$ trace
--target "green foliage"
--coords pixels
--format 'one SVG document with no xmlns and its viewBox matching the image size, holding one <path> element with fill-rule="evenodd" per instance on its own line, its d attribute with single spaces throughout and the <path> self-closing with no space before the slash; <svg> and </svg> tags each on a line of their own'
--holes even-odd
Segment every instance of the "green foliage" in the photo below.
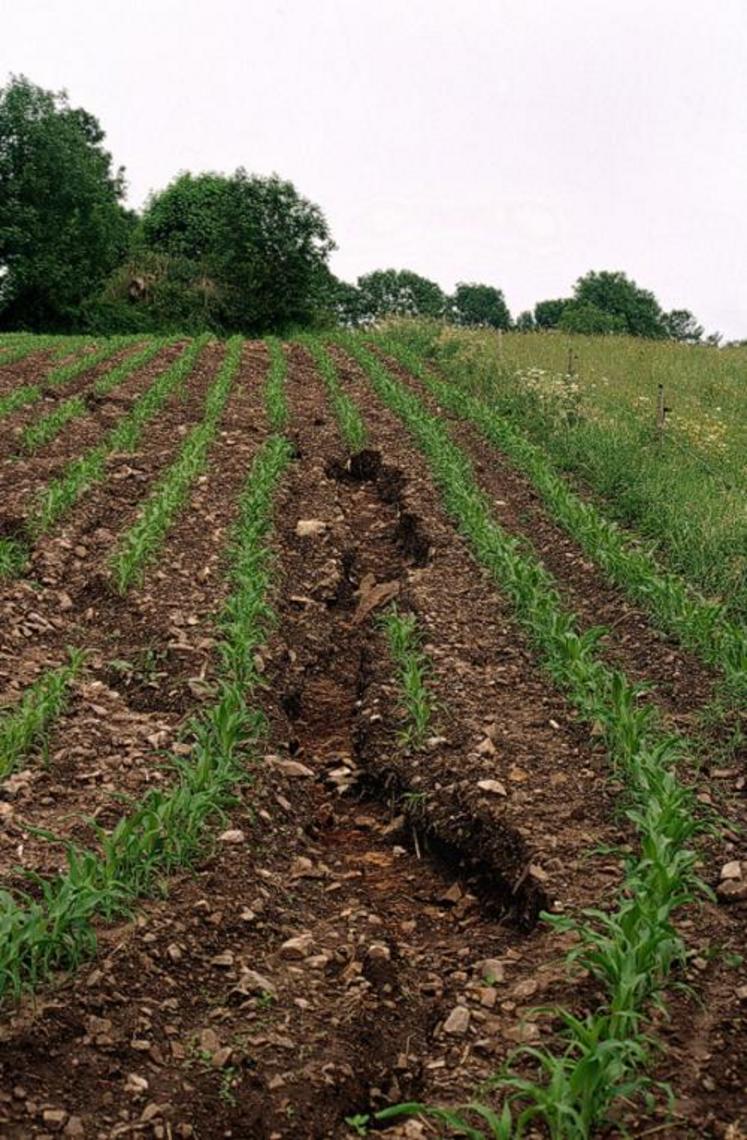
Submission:
<svg viewBox="0 0 747 1140">
<path fill-rule="evenodd" d="M 416 749 L 422 748 L 430 732 L 432 717 L 435 707 L 435 700 L 427 685 L 427 678 L 431 667 L 428 659 L 422 649 L 422 640 L 415 615 L 401 612 L 393 605 L 382 617 L 381 624 L 387 636 L 390 652 L 395 665 L 405 713 L 405 723 L 401 734 L 404 744 Z"/>
<path fill-rule="evenodd" d="M 243 351 L 243 337 L 237 336 L 229 341 L 218 374 L 207 395 L 203 420 L 186 437 L 175 460 L 156 484 L 140 512 L 138 519 L 121 537 L 110 560 L 110 567 L 118 593 L 123 594 L 136 582 L 141 581 L 145 567 L 159 551 L 176 515 L 182 509 L 191 488 L 206 464 L 209 449 L 218 429 L 220 420 L 228 400 Z"/>
<path fill-rule="evenodd" d="M 670 339 L 692 344 L 699 343 L 703 337 L 704 330 L 689 310 L 681 309 L 664 313 L 662 319 L 665 335 Z"/>
<path fill-rule="evenodd" d="M 537 327 L 535 321 L 532 311 L 526 310 L 519 313 L 514 324 L 515 331 L 526 332 L 535 331 Z"/>
<path fill-rule="evenodd" d="M 78 325 L 82 301 L 97 289 L 123 256 L 133 224 L 121 204 L 124 188 L 122 173 L 113 173 L 110 156 L 102 147 L 103 134 L 96 119 L 84 110 L 71 108 L 65 95 L 45 91 L 19 76 L 0 91 L 0 326 L 52 331 Z"/>
<path fill-rule="evenodd" d="M 622 324 L 617 329 L 605 329 L 599 331 L 626 331 L 632 335 L 659 339 L 665 335 L 662 310 L 653 293 L 639 287 L 621 271 L 592 271 L 577 280 L 574 291 L 574 303 L 580 307 L 590 306 L 620 320 Z"/>
<path fill-rule="evenodd" d="M 485 326 L 502 329 L 509 329 L 511 321 L 510 314 L 501 290 L 487 284 L 459 283 L 451 300 L 451 310 L 457 324 L 468 326 Z"/>
<path fill-rule="evenodd" d="M 444 315 L 447 307 L 447 298 L 437 284 L 409 270 L 388 269 L 375 271 L 358 278 L 357 284 L 360 300 L 360 319 L 367 323 L 388 316 L 417 316 L 440 317 Z"/>
<path fill-rule="evenodd" d="M 276 177 L 249 176 L 241 167 L 231 177 L 218 174 L 181 175 L 148 202 L 140 224 L 135 247 L 145 258 L 138 282 L 131 278 L 127 290 L 135 306 L 153 307 L 160 319 L 177 319 L 221 331 L 234 330 L 251 333 L 285 330 L 314 321 L 318 301 L 317 282 L 333 244 L 321 209 L 299 195 L 291 183 Z"/>
<path fill-rule="evenodd" d="M 336 365 L 320 340 L 309 337 L 303 338 L 302 342 L 312 356 L 325 384 L 329 401 L 333 411 L 344 443 L 351 453 L 357 453 L 365 446 L 367 435 L 363 419 L 354 401 L 349 397 L 340 382 Z"/>
<path fill-rule="evenodd" d="M 621 315 L 606 311 L 591 303 L 583 303 L 571 301 L 565 306 L 558 322 L 557 327 L 565 332 L 592 335 L 623 333 L 627 331 L 626 319 Z"/>
<path fill-rule="evenodd" d="M 570 303 L 570 299 L 566 298 L 559 299 L 550 299 L 538 302 L 535 306 L 534 311 L 534 320 L 538 329 L 551 329 L 557 327 L 563 314 L 565 307 Z"/>
<path fill-rule="evenodd" d="M 84 656 L 80 651 L 70 651 L 70 659 L 67 665 L 46 672 L 25 691 L 19 703 L 14 707 L 0 711 L 0 779 L 8 776 L 31 749 L 43 742 L 49 726 L 65 710 L 70 686 L 83 664 Z"/>
</svg>

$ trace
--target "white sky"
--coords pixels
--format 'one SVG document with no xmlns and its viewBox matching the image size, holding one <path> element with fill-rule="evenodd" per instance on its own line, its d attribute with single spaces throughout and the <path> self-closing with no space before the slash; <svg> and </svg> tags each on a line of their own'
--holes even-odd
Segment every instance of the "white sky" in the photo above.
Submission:
<svg viewBox="0 0 747 1140">
<path fill-rule="evenodd" d="M 733 337 L 747 334 L 747 0 L 0 0 L 0 84 L 14 71 L 45 87 L 68 89 L 72 102 L 98 115 L 117 163 L 126 165 L 132 205 L 185 169 L 276 171 L 324 209 L 338 245 L 331 266 L 345 280 L 375 268 L 410 267 L 451 289 L 458 280 L 488 281 L 501 287 L 514 314 L 543 298 L 568 294 L 576 277 L 592 268 L 622 269 L 657 294 L 664 307 L 689 307 L 705 325 Z"/>
</svg>

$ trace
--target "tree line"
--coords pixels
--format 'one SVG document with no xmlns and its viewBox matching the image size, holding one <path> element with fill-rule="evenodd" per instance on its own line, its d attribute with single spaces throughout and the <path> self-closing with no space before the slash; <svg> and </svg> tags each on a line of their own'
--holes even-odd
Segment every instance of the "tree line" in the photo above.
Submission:
<svg viewBox="0 0 747 1140">
<path fill-rule="evenodd" d="M 302 196 L 288 180 L 249 174 L 242 167 L 230 175 L 180 173 L 166 188 L 151 195 L 141 213 L 126 208 L 124 170 L 114 166 L 96 117 L 71 105 L 65 93 L 48 92 L 22 77 L 12 77 L 0 93 L 0 328 L 51 332 L 136 333 L 177 331 L 256 334 L 330 325 L 364 326 L 389 315 L 426 316 L 468 326 L 611 333 L 699 342 L 704 332 L 689 310 L 664 311 L 654 296 L 620 272 L 591 272 L 579 279 L 570 297 L 543 301 L 512 319 L 501 289 L 489 284 L 461 282 L 450 296 L 434 282 L 410 270 L 381 269 L 361 276 L 354 285 L 337 279 L 328 266 L 335 245 L 322 209 Z"/>
</svg>

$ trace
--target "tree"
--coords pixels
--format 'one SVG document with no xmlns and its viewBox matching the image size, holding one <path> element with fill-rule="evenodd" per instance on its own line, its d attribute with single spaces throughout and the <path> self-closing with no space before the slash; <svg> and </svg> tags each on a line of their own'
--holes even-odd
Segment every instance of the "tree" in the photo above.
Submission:
<svg viewBox="0 0 747 1140">
<path fill-rule="evenodd" d="M 315 323 L 329 253 L 334 247 L 326 221 L 319 207 L 300 196 L 292 184 L 274 175 L 269 177 L 250 176 L 241 167 L 231 177 L 212 173 L 179 175 L 166 189 L 150 198 L 143 215 L 138 241 L 142 250 L 166 255 L 190 268 L 190 290 L 209 287 L 213 298 L 211 326 L 253 333 L 284 330 Z"/>
<path fill-rule="evenodd" d="M 471 283 L 458 283 L 451 302 L 451 308 L 457 324 L 469 326 L 486 326 L 507 330 L 510 326 L 510 315 L 502 291 L 490 285 Z"/>
<path fill-rule="evenodd" d="M 625 333 L 627 329 L 623 317 L 605 311 L 592 304 L 571 302 L 564 307 L 558 326 L 562 331 L 589 335 L 620 333 Z"/>
<path fill-rule="evenodd" d="M 663 314 L 662 321 L 666 336 L 674 340 L 689 343 L 699 343 L 702 339 L 704 331 L 703 326 L 699 325 L 691 312 L 685 309 L 675 310 Z"/>
<path fill-rule="evenodd" d="M 662 310 L 653 293 L 639 287 L 621 271 L 593 271 L 578 279 L 574 291 L 574 303 L 581 306 L 590 306 L 622 321 L 624 326 L 622 330 L 635 336 L 661 338 L 666 335 Z"/>
<path fill-rule="evenodd" d="M 565 308 L 571 301 L 567 298 L 561 299 L 550 299 L 538 302 L 535 306 L 534 311 L 534 319 L 538 328 L 543 329 L 548 329 L 557 328 Z"/>
<path fill-rule="evenodd" d="M 123 171 L 113 172 L 110 154 L 102 147 L 104 136 L 97 120 L 83 109 L 71 109 L 66 94 L 46 91 L 22 77 L 13 77 L 0 92 L 0 327 L 24 327 L 36 330 L 55 331 L 73 328 L 79 323 L 81 302 L 99 286 L 123 257 L 135 219 L 121 205 L 124 192 Z"/>
<path fill-rule="evenodd" d="M 537 328 L 534 317 L 531 311 L 526 310 L 519 313 L 515 322 L 515 327 L 517 331 L 526 332 L 533 331 Z"/>
<path fill-rule="evenodd" d="M 357 284 L 361 299 L 361 310 L 363 319 L 374 319 L 391 315 L 402 316 L 422 316 L 439 317 L 444 314 L 447 302 L 445 295 L 437 284 L 411 271 L 390 269 L 371 272 L 358 278 Z"/>
</svg>

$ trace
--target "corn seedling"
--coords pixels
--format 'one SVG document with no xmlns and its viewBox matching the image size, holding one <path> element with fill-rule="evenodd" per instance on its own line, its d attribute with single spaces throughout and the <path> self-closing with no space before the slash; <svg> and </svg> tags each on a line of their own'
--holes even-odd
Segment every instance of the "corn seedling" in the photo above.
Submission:
<svg viewBox="0 0 747 1140">
<path fill-rule="evenodd" d="M 156 485 L 144 506 L 136 522 L 123 535 L 109 563 L 118 592 L 125 593 L 134 582 L 141 580 L 146 565 L 158 552 L 175 517 L 183 507 L 190 489 L 206 464 L 209 448 L 217 432 L 219 423 L 229 397 L 243 349 L 243 338 L 239 336 L 231 339 L 217 376 L 207 395 L 203 420 L 186 438 L 176 459 Z"/>
<path fill-rule="evenodd" d="M 71 650 L 68 664 L 47 672 L 26 689 L 18 704 L 0 713 L 0 778 L 6 778 L 33 748 L 43 744 L 48 729 L 64 710 L 67 703 L 70 686 L 83 665 L 84 655 L 79 651 Z"/>
<path fill-rule="evenodd" d="M 616 911 L 589 911 L 577 918 L 546 915 L 545 920 L 576 935 L 580 944 L 570 957 L 606 986 L 607 1003 L 583 1020 L 563 1011 L 564 1047 L 561 1052 L 524 1047 L 517 1054 L 537 1064 L 537 1080 L 527 1080 L 509 1069 L 497 1082 L 507 1099 L 493 1135 L 520 1136 L 530 1122 L 543 1120 L 553 1137 L 579 1140 L 605 1118 L 614 1100 L 643 1093 L 649 1086 L 644 1071 L 650 1053 L 641 1029 L 648 1003 L 661 1001 L 661 992 L 674 965 L 685 960 L 685 947 L 671 919 L 674 911 L 692 899 L 702 887 L 695 873 L 696 855 L 689 846 L 699 826 L 694 815 L 692 791 L 678 782 L 674 769 L 685 751 L 685 742 L 661 730 L 654 706 L 640 704 L 641 690 L 597 658 L 595 648 L 600 630 L 578 633 L 575 617 L 565 612 L 553 580 L 543 565 L 493 520 L 490 502 L 477 485 L 469 460 L 453 442 L 443 421 L 429 414 L 415 394 L 396 379 L 381 362 L 353 337 L 341 335 L 338 339 L 364 367 L 376 392 L 398 416 L 425 456 L 447 508 L 480 561 L 510 599 L 547 669 L 587 721 L 601 728 L 614 771 L 627 785 L 628 817 L 638 830 L 641 852 L 628 863 Z"/>
<path fill-rule="evenodd" d="M 394 606 L 381 617 L 381 624 L 386 634 L 391 655 L 395 665 L 405 716 L 405 722 L 401 735 L 404 744 L 417 749 L 422 747 L 429 734 L 432 717 L 435 707 L 435 700 L 427 685 L 427 677 L 431 664 L 421 648 L 421 637 L 414 614 L 403 614 Z"/>
<path fill-rule="evenodd" d="M 270 361 L 265 387 L 265 404 L 270 425 L 274 432 L 281 432 L 286 429 L 289 419 L 289 413 L 285 391 L 285 379 L 287 372 L 287 362 L 282 345 L 276 337 L 268 337 L 265 342 L 269 353 Z"/>
</svg>

